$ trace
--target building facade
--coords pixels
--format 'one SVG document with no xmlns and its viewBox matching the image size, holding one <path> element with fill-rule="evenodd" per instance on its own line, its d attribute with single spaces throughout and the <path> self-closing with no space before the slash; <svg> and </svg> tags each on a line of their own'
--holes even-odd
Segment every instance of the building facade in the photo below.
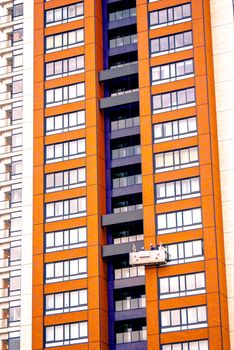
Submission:
<svg viewBox="0 0 234 350">
<path fill-rule="evenodd" d="M 232 158 L 233 134 L 234 48 L 233 1 L 226 0 L 1 0 L 0 5 L 0 181 L 1 188 L 0 227 L 1 280 L 0 299 L 1 322 L 0 331 L 1 349 L 18 350 L 66 349 L 73 350 L 234 350 L 234 288 L 233 225 L 234 192 L 232 183 L 234 164 Z M 167 254 L 166 264 L 146 263 L 130 264 L 129 253 L 133 251 L 150 256 L 164 247 Z"/>
</svg>

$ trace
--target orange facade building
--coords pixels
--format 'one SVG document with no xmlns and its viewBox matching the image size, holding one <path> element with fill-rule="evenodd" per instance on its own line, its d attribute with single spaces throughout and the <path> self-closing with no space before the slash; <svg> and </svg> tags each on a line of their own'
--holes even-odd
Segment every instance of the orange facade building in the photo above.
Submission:
<svg viewBox="0 0 234 350">
<path fill-rule="evenodd" d="M 226 48 L 226 41 L 233 31 L 233 9 L 231 0 L 131 0 L 35 0 L 24 3 L 22 17 L 8 19 L 3 23 L 10 23 L 13 33 L 23 22 L 23 58 L 22 73 L 13 67 L 10 78 L 14 87 L 10 98 L 5 96 L 9 108 L 0 99 L 1 117 L 5 121 L 22 96 L 17 94 L 19 74 L 23 76 L 23 114 L 22 119 L 23 141 L 22 201 L 19 207 L 10 200 L 9 213 L 0 209 L 2 258 L 8 260 L 9 270 L 3 270 L 2 285 L 6 298 L 2 302 L 2 318 L 11 320 L 0 331 L 1 349 L 18 350 L 68 349 L 75 350 L 226 350 L 234 348 L 232 306 L 233 302 L 232 211 L 234 203 L 234 191 L 232 187 L 232 146 L 224 144 L 233 138 L 234 122 L 229 123 L 234 108 L 231 95 L 224 104 L 224 94 L 234 86 L 234 71 L 231 67 L 234 50 Z M 20 240 L 22 246 L 21 259 L 17 259 L 21 275 L 21 287 L 16 294 L 9 283 L 16 269 L 12 259 L 13 249 Z M 20 209 L 22 213 L 22 232 L 15 238 L 11 222 Z M 5 46 L 0 51 L 2 62 L 9 62 L 9 52 L 14 56 L 19 43 L 12 41 L 9 51 Z M 16 128 L 13 116 L 0 127 L 1 137 L 10 137 L 5 133 Z M 21 0 L 14 0 L 11 5 L 4 0 L 0 8 L 6 16 L 20 4 Z M 11 173 L 9 179 L 4 179 L 3 186 L 16 186 L 20 180 Z M 9 74 L 3 70 L 1 82 L 8 84 Z M 152 258 L 166 254 L 160 264 Z M 135 263 L 128 259 L 132 251 L 136 257 Z M 0 27 L 9 38 L 9 27 Z M 7 187 L 6 194 L 19 187 Z M 8 163 L 2 161 L 4 174 Z"/>
</svg>

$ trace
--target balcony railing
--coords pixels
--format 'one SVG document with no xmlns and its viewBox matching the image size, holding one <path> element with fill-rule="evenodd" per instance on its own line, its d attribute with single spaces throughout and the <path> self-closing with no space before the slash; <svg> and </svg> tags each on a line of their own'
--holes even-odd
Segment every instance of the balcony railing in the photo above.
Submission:
<svg viewBox="0 0 234 350">
<path fill-rule="evenodd" d="M 138 210 L 143 208 L 143 205 L 141 204 L 135 204 L 137 205 L 126 206 L 117 208 L 113 208 L 113 212 L 116 213 L 121 213 L 133 211 Z"/>
<path fill-rule="evenodd" d="M 135 299 L 130 298 L 125 300 L 120 300 L 115 302 L 115 310 L 118 311 L 135 310 L 133 309 L 145 308 L 146 306 L 146 300 L 145 295 L 143 295 L 139 298 L 133 298 Z"/>
<path fill-rule="evenodd" d="M 113 179 L 113 188 L 119 188 L 129 186 L 135 185 L 142 184 L 142 175 L 140 174 L 138 175 L 134 175 L 126 177 L 124 177 Z"/>
<path fill-rule="evenodd" d="M 110 96 L 111 97 L 124 95 L 128 95 L 127 94 L 139 91 L 139 89 L 137 88 L 133 88 L 135 89 L 130 89 L 126 90 L 120 89 L 117 91 L 111 93 Z"/>
<path fill-rule="evenodd" d="M 113 63 L 110 67 L 110 69 L 113 69 L 126 66 L 133 64 L 135 64 L 139 61 L 134 61 L 130 62 L 121 62 Z"/>
<path fill-rule="evenodd" d="M 144 240 L 144 235 L 142 234 L 138 234 L 140 235 L 134 235 L 122 237 L 116 238 L 114 238 L 113 243 L 115 244 L 119 244 L 132 242 Z"/>
<path fill-rule="evenodd" d="M 111 122 L 111 131 L 122 130 L 120 129 L 125 129 L 138 126 L 140 125 L 140 119 L 138 116 L 136 117 L 114 121 Z"/>
<path fill-rule="evenodd" d="M 136 8 L 129 8 L 131 9 L 127 9 L 120 11 L 114 12 L 109 14 L 109 22 L 117 21 L 120 20 L 131 17 L 135 17 L 136 15 Z"/>
<path fill-rule="evenodd" d="M 6 318 L 2 319 L 0 319 L 0 329 L 3 328 L 7 328 L 8 326 L 8 319 Z"/>
<path fill-rule="evenodd" d="M 143 266 L 139 266 L 135 267 L 129 267 L 117 269 L 114 270 L 115 280 L 130 278 L 144 276 L 145 274 L 145 267 Z"/>
<path fill-rule="evenodd" d="M 134 35 L 130 35 L 113 39 L 111 39 L 109 43 L 110 45 L 110 49 L 113 48 L 124 46 L 137 43 L 137 34 L 132 34 Z"/>
<path fill-rule="evenodd" d="M 129 330 L 128 332 L 118 333 L 116 335 L 116 343 L 119 344 L 136 342 L 145 341 L 147 340 L 147 332 L 148 331 L 145 329 L 135 331 Z"/>
<path fill-rule="evenodd" d="M 3 258 L 1 259 L 0 260 L 0 268 L 9 267 L 9 265 L 10 259 L 8 258 Z"/>
<path fill-rule="evenodd" d="M 112 150 L 112 159 L 118 159 L 127 157 L 131 156 L 140 155 L 141 153 L 141 146 L 139 145 L 134 145 L 136 146 L 132 146 L 116 149 Z"/>
<path fill-rule="evenodd" d="M 9 288 L 0 288 L 0 298 L 7 297 L 9 296 Z"/>
<path fill-rule="evenodd" d="M 0 67 L 0 75 L 7 74 L 7 73 L 11 73 L 12 71 L 12 65 L 8 64 L 10 65 L 7 65 Z"/>
</svg>

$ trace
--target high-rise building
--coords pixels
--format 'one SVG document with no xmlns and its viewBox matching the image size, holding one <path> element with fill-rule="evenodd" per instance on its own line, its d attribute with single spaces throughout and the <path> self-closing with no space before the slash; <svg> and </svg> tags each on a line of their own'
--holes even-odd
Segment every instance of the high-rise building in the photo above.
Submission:
<svg viewBox="0 0 234 350">
<path fill-rule="evenodd" d="M 42 350 L 47 349 L 92 350 L 234 350 L 234 174 L 234 17 L 233 0 L 0 0 L 0 287 L 0 350 Z"/>
</svg>

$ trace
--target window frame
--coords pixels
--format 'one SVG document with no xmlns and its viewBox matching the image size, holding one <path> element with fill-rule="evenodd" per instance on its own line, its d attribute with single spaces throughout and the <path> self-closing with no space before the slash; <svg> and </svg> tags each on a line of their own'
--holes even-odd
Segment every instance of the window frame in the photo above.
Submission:
<svg viewBox="0 0 234 350">
<path fill-rule="evenodd" d="M 151 30 L 157 28 L 173 25 L 186 22 L 192 20 L 192 9 L 191 2 L 187 2 L 176 6 L 172 6 L 170 7 L 157 10 L 156 10 L 149 12 L 149 29 Z M 155 24 L 151 24 L 151 14 L 156 13 L 158 13 L 158 19 L 160 15 L 161 14 L 159 13 L 163 11 L 167 11 L 166 12 L 167 21 Z M 175 10 L 179 8 L 181 8 L 181 9 L 183 14 L 183 9 L 186 6 L 190 5 L 190 16 L 184 16 L 184 18 L 182 13 L 182 15 L 181 19 L 175 19 Z M 170 12 L 172 12 L 172 17 L 174 17 L 170 20 L 167 19 L 170 17 Z"/>
<path fill-rule="evenodd" d="M 187 79 L 193 77 L 194 77 L 194 59 L 192 58 L 182 60 L 168 63 L 156 66 L 151 67 L 151 84 L 153 85 L 157 85 L 173 81 L 175 81 L 183 79 Z M 169 74 L 169 78 L 163 78 L 162 76 L 163 68 L 166 68 L 164 67 L 168 67 Z M 161 70 L 160 71 L 160 79 L 153 79 L 154 74 L 154 70 L 156 70 L 157 69 Z M 190 63 L 188 62 L 192 62 L 192 71 L 187 73 L 186 72 L 186 63 Z M 184 74 L 178 74 L 178 66 L 180 65 L 183 64 L 184 70 Z"/>
<path fill-rule="evenodd" d="M 200 340 L 185 342 L 175 343 L 165 344 L 161 345 L 160 350 L 172 350 L 174 349 L 174 345 L 181 345 L 180 349 L 177 350 L 192 350 L 191 345 L 195 343 L 197 343 L 198 347 L 198 350 L 209 350 L 209 343 L 207 339 L 198 339 Z M 202 344 L 199 343 L 206 343 L 207 348 L 205 349 L 200 347 Z"/>
<path fill-rule="evenodd" d="M 52 52 L 60 51 L 62 50 L 66 50 L 70 48 L 84 45 L 85 41 L 85 33 L 84 28 L 78 28 L 73 30 L 54 34 L 46 36 L 45 37 L 44 46 L 44 50 L 45 54 Z M 73 42 L 69 43 L 69 35 L 75 35 L 76 39 L 76 40 L 73 44 Z M 79 36 L 79 32 L 82 39 L 78 40 Z M 57 45 L 56 46 L 56 41 L 62 43 Z M 52 44 L 50 48 L 49 43 L 51 40 Z"/>
<path fill-rule="evenodd" d="M 88 272 L 88 260 L 86 256 L 85 257 L 81 257 L 73 259 L 66 260 L 62 260 L 46 263 L 45 262 L 44 273 L 44 283 L 47 284 L 75 280 L 80 279 L 87 278 Z M 86 266 L 86 271 L 82 272 L 83 271 L 79 272 L 81 259 L 83 261 Z M 77 273 L 71 273 L 73 266 L 76 262 L 77 264 Z M 47 273 L 49 269 L 49 272 L 53 271 L 53 273 L 52 277 L 47 277 Z M 60 268 L 61 268 L 61 272 L 57 272 L 55 271 Z"/>
<path fill-rule="evenodd" d="M 76 227 L 65 230 L 54 231 L 45 233 L 44 248 L 44 252 L 47 253 L 57 251 L 61 251 L 69 249 L 73 249 L 87 246 L 87 229 L 86 225 L 81 227 Z M 77 229 L 77 233 L 78 241 L 75 243 L 71 243 L 72 239 L 73 231 Z M 85 236 L 86 240 L 84 240 L 80 239 L 80 231 L 85 230 Z M 60 233 L 62 237 L 61 242 L 61 244 L 56 244 L 56 241 L 59 240 L 56 236 L 58 235 L 59 237 Z M 54 244 L 52 245 L 48 243 L 49 239 L 53 240 Z"/>
<path fill-rule="evenodd" d="M 185 199 L 197 197 L 201 195 L 200 176 L 193 176 L 195 177 L 185 178 L 177 180 L 155 183 L 155 200 L 156 204 Z M 157 192 L 158 194 L 158 189 L 160 185 L 165 185 L 165 190 L 164 190 L 166 195 L 163 197 L 158 197 Z M 190 192 L 184 193 L 183 195 L 183 184 L 185 181 L 189 181 Z M 191 182 L 197 178 L 198 182 L 199 190 L 193 191 L 192 190 L 193 183 Z M 167 187 L 170 183 L 173 187 L 174 191 L 173 195 L 167 195 Z M 179 194 L 178 192 L 179 189 Z"/>
<path fill-rule="evenodd" d="M 182 308 L 171 309 L 165 310 L 161 310 L 160 313 L 160 332 L 163 333 L 178 331 L 181 331 L 193 329 L 204 328 L 208 327 L 208 317 L 207 306 L 205 305 L 199 305 L 197 306 L 188 307 Z M 171 325 L 172 323 L 172 314 L 177 311 L 179 314 L 180 323 L 179 324 L 174 326 L 170 325 L 166 326 L 162 326 L 162 315 L 166 313 L 166 312 L 169 313 L 170 323 Z M 192 322 L 189 322 L 189 314 L 192 310 L 196 312 L 196 321 Z M 199 310 L 205 310 L 205 312 L 206 320 L 203 321 L 199 321 Z M 185 324 L 185 318 L 187 322 Z"/>
<path fill-rule="evenodd" d="M 186 231 L 191 230 L 199 229 L 202 228 L 203 224 L 202 219 L 202 208 L 200 207 L 195 207 L 177 211 L 172 211 L 159 214 L 156 215 L 156 234 L 158 235 L 167 234 Z M 166 228 L 160 229 L 159 228 L 159 217 L 163 217 L 161 216 L 165 216 L 165 218 Z M 170 221 L 169 216 L 174 215 L 175 224 L 177 225 L 173 226 L 169 226 L 168 228 L 168 222 Z M 191 218 L 191 223 L 187 224 L 185 223 L 186 219 L 187 221 L 186 214 L 190 214 Z M 198 222 L 195 219 L 195 212 L 198 213 L 199 211 L 199 216 L 201 220 L 202 221 Z"/>
<path fill-rule="evenodd" d="M 80 167 L 78 168 L 74 168 L 66 170 L 48 173 L 45 174 L 45 182 L 44 180 L 45 186 L 45 192 L 48 193 L 60 191 L 75 188 L 82 187 L 86 185 L 86 167 Z M 77 172 L 76 173 L 77 182 L 71 182 L 71 177 L 73 172 Z M 80 174 L 79 173 L 79 172 L 84 171 L 85 180 L 79 181 Z M 53 183 L 54 185 L 49 187 L 48 184 L 48 179 L 49 177 L 53 177 Z M 56 178 L 57 176 L 61 176 L 62 184 L 56 184 Z"/>
<path fill-rule="evenodd" d="M 181 118 L 183 119 L 169 120 L 164 122 L 158 123 L 153 124 L 153 139 L 155 144 L 157 143 L 180 139 L 195 136 L 198 134 L 198 126 L 197 117 L 195 116 L 190 116 L 192 117 Z M 162 136 L 158 137 L 156 137 L 156 128 L 161 125 L 161 130 Z M 181 126 L 183 123 L 187 123 L 187 128 L 186 132 L 180 132 Z M 191 129 L 190 131 L 190 121 L 192 125 L 192 123 L 193 119 L 195 121 L 196 129 Z M 170 126 L 171 133 L 170 135 L 166 135 L 167 130 L 167 126 Z"/>
<path fill-rule="evenodd" d="M 164 300 L 165 299 L 183 297 L 191 295 L 203 294 L 206 293 L 206 280 L 205 273 L 206 272 L 202 271 L 201 272 L 197 272 L 186 274 L 161 277 L 158 280 L 158 284 L 159 296 L 160 300 Z M 164 280 L 168 280 L 167 282 L 168 288 L 168 292 L 161 292 L 161 282 L 166 281 Z M 198 279 L 200 274 L 204 280 L 204 287 L 197 287 L 198 284 L 197 277 Z M 195 287 L 193 288 L 188 288 L 189 280 L 190 276 L 194 276 L 194 282 Z M 173 290 L 174 287 L 175 289 L 175 283 L 172 281 L 177 278 L 178 282 L 177 284 L 178 288 L 178 290 Z"/>
<path fill-rule="evenodd" d="M 49 27 L 60 24 L 66 23 L 84 18 L 84 2 L 76 2 L 78 3 L 73 3 L 67 6 L 63 6 L 50 9 L 46 11 L 45 10 L 45 15 L 44 19 L 45 23 L 45 27 Z M 69 17 L 69 8 L 73 6 L 79 5 L 80 4 L 81 4 L 83 8 L 83 13 L 80 15 L 76 15 Z M 61 9 L 62 18 L 59 20 L 57 20 L 55 19 L 56 15 L 56 10 L 60 10 Z M 52 12 L 52 15 L 54 20 L 49 22 L 47 20 L 47 14 L 48 12 Z"/>
<path fill-rule="evenodd" d="M 70 140 L 66 142 L 62 142 L 51 144 L 45 145 L 45 164 L 47 164 L 54 163 L 77 158 L 85 157 L 86 153 L 86 139 L 84 138 L 79 138 L 81 139 Z M 76 142 L 75 146 L 76 144 L 77 153 L 72 153 L 71 151 L 72 145 Z M 51 153 L 53 153 L 53 155 L 52 156 L 48 156 L 49 148 L 51 148 Z M 79 152 L 79 148 L 81 148 L 83 152 Z M 57 151 L 61 149 L 61 154 Z M 57 156 L 56 152 L 58 152 Z M 84 147 L 84 152 L 83 150 Z"/>
<path fill-rule="evenodd" d="M 199 261 L 203 261 L 204 259 L 204 247 L 203 240 L 201 239 L 195 239 L 195 240 L 179 242 L 175 243 L 167 244 L 167 248 L 168 260 L 167 265 L 172 265 L 181 264 Z M 171 259 L 170 249 L 173 245 L 176 251 L 176 258 Z M 192 254 L 188 255 L 186 252 L 186 246 L 189 245 L 189 249 L 190 249 Z M 196 254 L 195 251 L 198 247 L 199 244 L 199 250 L 201 250 L 201 254 Z"/>
<path fill-rule="evenodd" d="M 158 113 L 162 113 L 170 111 L 193 107 L 196 105 L 196 91 L 195 87 L 189 87 L 180 90 L 170 91 L 158 94 L 152 95 L 152 113 L 154 114 Z M 184 94 L 185 102 L 181 103 L 180 102 L 179 100 L 182 93 Z M 160 107 L 159 107 L 154 106 L 158 103 L 157 99 L 160 99 Z M 190 92 L 193 98 L 191 101 L 189 95 Z M 167 104 L 164 108 L 165 99 L 167 99 Z"/>
<path fill-rule="evenodd" d="M 45 92 L 45 108 L 53 107 L 76 102 L 81 101 L 85 99 L 85 91 L 86 85 L 85 87 L 85 82 L 79 82 L 77 83 L 54 88 L 46 89 Z M 71 92 L 73 89 L 76 90 L 76 96 L 72 98 L 72 92 Z M 55 95 L 60 95 L 59 97 Z M 50 102 L 50 99 L 54 99 L 52 100 Z"/>
<path fill-rule="evenodd" d="M 45 135 L 51 135 L 59 133 L 66 132 L 79 129 L 84 128 L 86 123 L 86 119 L 85 110 L 75 110 L 77 111 L 56 115 L 54 115 L 46 117 L 45 122 Z M 77 115 L 76 116 L 77 123 L 73 126 L 70 119 L 73 114 Z M 56 119 L 59 119 L 57 118 L 61 118 L 61 123 L 62 127 L 56 128 Z M 53 129 L 49 129 L 48 125 L 46 125 L 50 122 L 48 121 L 51 120 L 54 127 Z M 82 115 L 81 119 L 82 121 L 83 122 L 79 123 L 79 116 Z"/>
<path fill-rule="evenodd" d="M 52 325 L 44 327 L 44 347 L 47 348 L 49 347 L 69 345 L 83 343 L 87 343 L 88 341 L 88 321 L 82 321 L 78 322 L 68 323 Z M 70 337 L 71 333 L 71 329 L 72 325 L 78 325 L 78 333 L 80 336 L 80 325 L 82 324 L 86 324 L 87 331 L 87 335 L 83 337 L 78 336 L 76 339 Z M 54 341 L 47 341 L 47 337 L 46 335 L 47 331 L 49 328 L 54 330 L 53 331 Z M 56 329 L 60 329 L 58 328 L 62 329 L 63 339 L 60 339 L 56 341 Z M 64 337 L 65 333 L 69 335 L 69 337 L 65 338 Z"/>
<path fill-rule="evenodd" d="M 74 56 L 68 58 L 57 60 L 46 62 L 45 63 L 45 79 L 48 80 L 59 78 L 81 73 L 85 71 L 85 59 L 84 54 L 80 55 Z M 69 64 L 72 59 L 76 59 L 76 69 L 70 69 Z M 55 72 L 56 66 L 57 63 L 61 63 L 62 68 L 62 72 L 61 73 L 57 73 Z M 53 74 L 47 74 L 47 67 L 50 65 L 54 66 L 53 67 Z M 77 61 L 80 57 L 81 61 L 83 60 L 83 65 L 81 68 L 77 68 Z"/>
<path fill-rule="evenodd" d="M 159 173 L 164 172 L 181 169 L 187 168 L 194 167 L 199 165 L 199 150 L 198 146 L 190 146 L 192 147 L 182 148 L 164 152 L 154 153 L 154 173 Z M 188 159 L 188 161 L 182 163 L 182 158 L 184 155 L 185 151 L 187 151 L 186 155 Z M 192 158 L 192 152 L 196 152 L 196 154 L 197 158 L 195 160 L 191 160 Z M 171 157 L 172 161 L 173 162 L 169 165 L 166 163 L 168 162 L 167 157 Z M 159 166 L 157 166 L 157 158 L 161 157 L 163 159 L 159 162 Z"/>
<path fill-rule="evenodd" d="M 45 203 L 44 209 L 44 213 L 45 221 L 46 223 L 51 222 L 52 222 L 74 218 L 85 216 L 87 215 L 87 200 L 86 196 L 81 196 L 83 197 L 78 197 L 61 200 L 50 202 Z M 73 212 L 71 209 L 72 204 L 75 200 L 76 202 L 77 211 Z M 79 210 L 78 207 L 85 205 L 85 210 Z M 53 211 L 53 215 L 47 215 L 47 212 L 52 210 Z M 59 214 L 56 215 L 56 211 L 59 211 Z M 51 209 L 47 209 L 50 208 L 51 206 Z"/>
<path fill-rule="evenodd" d="M 44 295 L 44 314 L 47 315 L 51 315 L 77 311 L 86 310 L 88 307 L 88 290 L 84 288 L 85 289 L 71 290 L 56 293 L 52 293 Z M 74 293 L 77 292 L 78 302 L 78 304 L 74 306 L 71 305 L 72 295 L 72 293 Z M 63 305 L 60 307 L 56 307 L 56 297 L 57 295 L 61 295 L 63 301 Z M 53 308 L 47 308 L 47 299 L 49 296 L 53 298 Z M 80 301 L 81 297 L 80 294 L 85 291 L 86 291 L 86 298 L 87 302 L 85 303 L 81 303 Z"/>
<path fill-rule="evenodd" d="M 188 31 L 176 33 L 171 34 L 167 36 L 163 36 L 155 38 L 150 39 L 150 43 L 149 48 L 150 51 L 149 56 L 152 57 L 159 56 L 167 54 L 181 51 L 188 50 L 193 48 L 193 34 L 192 30 L 188 30 Z M 176 41 L 180 34 L 183 38 L 183 43 L 178 46 L 177 47 Z M 186 34 L 191 35 L 191 41 L 187 45 L 186 42 Z M 154 42 L 159 43 L 154 45 L 158 46 L 158 50 L 153 50 L 152 48 L 152 44 L 153 46 Z M 163 47 L 166 42 L 165 50 Z M 163 40 L 166 40 L 164 44 Z"/>
</svg>

